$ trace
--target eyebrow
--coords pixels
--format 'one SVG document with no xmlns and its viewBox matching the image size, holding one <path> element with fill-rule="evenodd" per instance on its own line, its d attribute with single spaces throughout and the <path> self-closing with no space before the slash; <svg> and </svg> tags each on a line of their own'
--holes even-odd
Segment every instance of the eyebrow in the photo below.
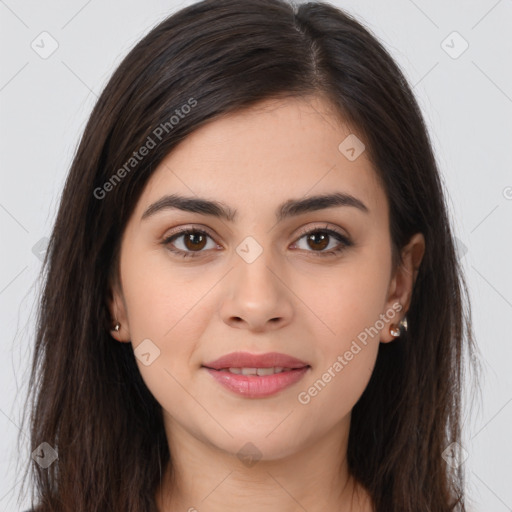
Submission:
<svg viewBox="0 0 512 512">
<path fill-rule="evenodd" d="M 170 209 L 176 209 L 188 212 L 202 214 L 224 219 L 233 223 L 237 216 L 237 210 L 231 208 L 227 205 L 221 202 L 202 198 L 182 196 L 175 194 L 164 196 L 149 206 L 142 215 L 141 220 L 144 220 L 163 210 Z M 348 206 L 353 207 L 365 213 L 369 213 L 369 209 L 361 200 L 347 193 L 336 192 L 331 194 L 311 196 L 305 199 L 291 199 L 286 201 L 277 208 L 275 212 L 277 223 L 285 219 L 302 214 L 334 207 Z"/>
</svg>

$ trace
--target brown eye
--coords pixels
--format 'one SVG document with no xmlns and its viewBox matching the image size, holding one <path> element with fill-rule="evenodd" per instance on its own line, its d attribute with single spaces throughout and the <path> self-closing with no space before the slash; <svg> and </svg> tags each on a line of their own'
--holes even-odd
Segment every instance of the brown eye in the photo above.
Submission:
<svg viewBox="0 0 512 512">
<path fill-rule="evenodd" d="M 212 240 L 213 246 L 209 248 L 215 248 L 216 245 L 210 235 L 204 231 L 196 229 L 185 229 L 168 237 L 162 242 L 171 252 L 183 257 L 193 257 L 200 256 L 207 245 L 208 239 Z M 180 245 L 181 243 L 181 247 L 176 247 Z"/>
<path fill-rule="evenodd" d="M 299 249 L 303 249 L 308 252 L 317 253 L 314 255 L 323 256 L 333 255 L 342 251 L 346 248 L 352 246 L 353 244 L 346 236 L 334 230 L 326 228 L 316 228 L 316 229 L 305 231 L 295 244 Z M 306 239 L 306 247 L 300 247 L 299 243 L 302 239 Z M 325 250 L 329 248 L 332 250 Z M 338 244 L 335 243 L 337 240 Z"/>
</svg>

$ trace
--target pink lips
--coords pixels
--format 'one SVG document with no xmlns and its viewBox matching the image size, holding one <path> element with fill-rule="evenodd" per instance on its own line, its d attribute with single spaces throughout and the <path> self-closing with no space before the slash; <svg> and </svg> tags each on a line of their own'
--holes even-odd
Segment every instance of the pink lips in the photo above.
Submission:
<svg viewBox="0 0 512 512">
<path fill-rule="evenodd" d="M 258 355 L 245 352 L 235 352 L 203 365 L 214 379 L 228 389 L 235 393 L 248 398 L 260 398 L 272 395 L 298 382 L 310 368 L 308 364 L 293 357 L 275 352 Z M 230 368 L 270 368 L 273 367 L 289 368 L 292 370 L 270 375 L 248 375 L 236 374 L 222 370 Z"/>
<path fill-rule="evenodd" d="M 281 353 L 273 352 L 262 354 L 251 354 L 247 352 L 234 352 L 202 365 L 206 367 L 218 370 L 228 368 L 268 368 L 273 367 L 296 368 L 302 368 L 310 365 L 293 357 Z"/>
</svg>

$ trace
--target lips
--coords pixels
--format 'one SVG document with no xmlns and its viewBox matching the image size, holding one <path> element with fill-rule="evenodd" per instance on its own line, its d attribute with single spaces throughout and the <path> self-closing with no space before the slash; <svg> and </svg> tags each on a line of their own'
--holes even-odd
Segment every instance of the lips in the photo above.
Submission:
<svg viewBox="0 0 512 512">
<path fill-rule="evenodd" d="M 216 370 L 220 370 L 232 368 L 242 369 L 243 368 L 272 368 L 297 369 L 310 366 L 309 364 L 294 357 L 284 354 L 275 352 L 271 352 L 263 354 L 251 354 L 247 352 L 233 352 L 217 359 L 203 364 L 204 367 Z"/>
<path fill-rule="evenodd" d="M 263 398 L 272 396 L 297 383 L 312 367 L 307 363 L 289 355 L 274 352 L 262 354 L 251 354 L 247 352 L 234 352 L 202 365 L 205 369 L 217 382 L 230 391 L 245 398 Z"/>
<path fill-rule="evenodd" d="M 259 399 L 273 396 L 298 383 L 310 369 L 309 365 L 301 368 L 292 369 L 279 373 L 264 376 L 235 374 L 225 369 L 217 370 L 209 368 L 204 368 L 211 376 L 215 380 L 231 393 L 233 393 L 244 398 Z"/>
</svg>

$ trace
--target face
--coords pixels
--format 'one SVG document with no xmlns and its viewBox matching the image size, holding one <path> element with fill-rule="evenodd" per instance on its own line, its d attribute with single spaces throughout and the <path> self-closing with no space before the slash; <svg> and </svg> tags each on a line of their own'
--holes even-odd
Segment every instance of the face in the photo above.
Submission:
<svg viewBox="0 0 512 512">
<path fill-rule="evenodd" d="M 113 290 L 111 313 L 121 324 L 120 332 L 111 334 L 122 342 L 132 342 L 141 376 L 162 407 L 168 432 L 185 432 L 206 445 L 234 454 L 249 440 L 269 460 L 290 455 L 349 422 L 351 411 L 367 385 L 375 363 L 380 342 L 394 340 L 388 329 L 405 316 L 424 244 L 422 234 L 415 235 L 403 252 L 403 267 L 392 271 L 388 201 L 365 152 L 351 151 L 346 137 L 355 132 L 334 114 L 330 104 L 318 97 L 261 102 L 257 107 L 214 120 L 187 137 L 154 171 L 123 234 L 120 258 L 120 287 Z M 305 370 L 293 370 L 294 375 L 256 376 L 224 375 L 238 390 L 227 387 L 204 366 L 220 357 L 238 351 L 261 355 L 272 351 L 296 358 L 307 365 Z M 172 195 L 215 202 L 215 206 L 189 212 L 192 202 L 171 205 L 160 199 Z M 307 200 L 337 193 L 338 200 Z M 247 385 L 248 380 L 265 379 L 255 384 Z"/>
</svg>

